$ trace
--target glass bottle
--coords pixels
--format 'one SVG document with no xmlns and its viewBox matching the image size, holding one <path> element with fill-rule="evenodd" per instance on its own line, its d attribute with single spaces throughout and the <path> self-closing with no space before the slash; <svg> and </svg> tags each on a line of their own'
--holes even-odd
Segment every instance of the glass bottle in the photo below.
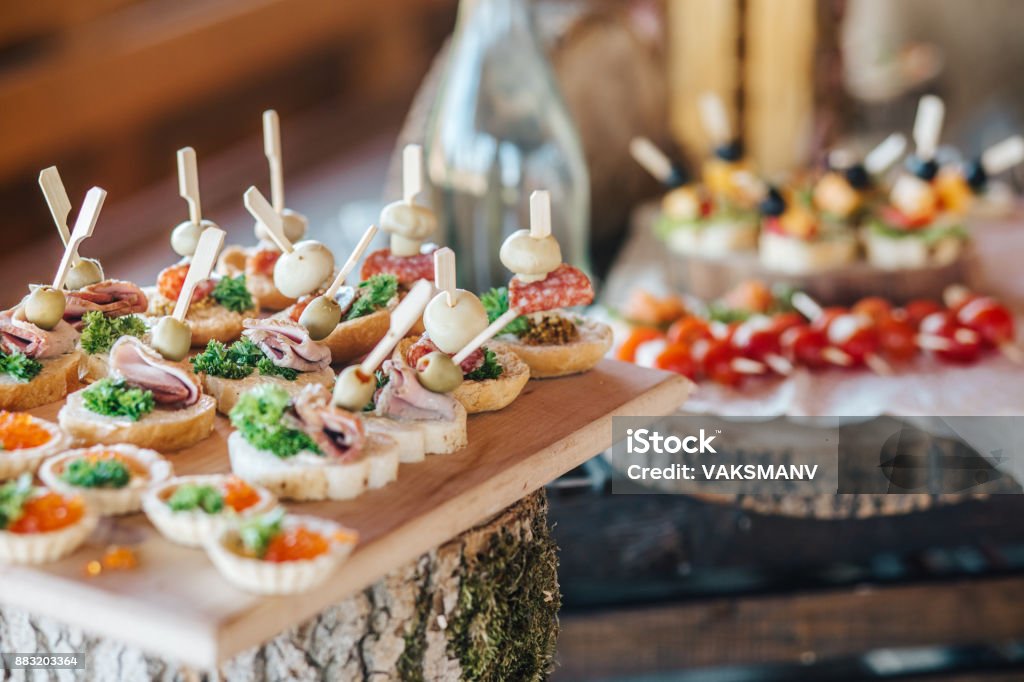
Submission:
<svg viewBox="0 0 1024 682">
<path fill-rule="evenodd" d="M 461 0 L 445 72 L 429 118 L 425 141 L 427 178 L 446 241 L 458 253 L 458 285 L 476 291 L 507 284 L 510 274 L 497 257 L 504 238 L 515 230 L 529 227 L 529 196 L 533 190 L 546 189 L 551 193 L 552 229 L 560 243 L 565 261 L 587 270 L 589 263 L 589 178 L 582 147 L 535 28 L 529 0 Z"/>
</svg>

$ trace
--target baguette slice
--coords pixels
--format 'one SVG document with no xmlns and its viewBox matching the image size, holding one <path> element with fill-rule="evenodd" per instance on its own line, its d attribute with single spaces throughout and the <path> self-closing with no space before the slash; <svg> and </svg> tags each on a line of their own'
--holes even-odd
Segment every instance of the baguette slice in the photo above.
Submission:
<svg viewBox="0 0 1024 682">
<path fill-rule="evenodd" d="M 608 325 L 591 319 L 572 316 L 579 332 L 577 340 L 566 344 L 550 345 L 535 345 L 524 343 L 511 335 L 501 335 L 491 342 L 490 347 L 496 351 L 500 349 L 513 352 L 529 366 L 530 378 L 537 379 L 560 377 L 585 372 L 591 369 L 605 356 L 612 346 L 612 330 Z M 549 311 L 544 315 L 566 314 Z"/>
<path fill-rule="evenodd" d="M 416 463 L 426 460 L 426 445 L 423 431 L 418 427 L 416 422 L 404 422 L 384 417 L 379 417 L 368 414 L 364 414 L 364 424 L 368 434 L 373 433 L 389 436 L 398 444 L 398 458 L 401 463 Z"/>
<path fill-rule="evenodd" d="M 216 413 L 216 400 L 208 395 L 201 395 L 197 403 L 182 409 L 156 409 L 135 422 L 122 417 L 110 417 L 97 414 L 85 408 L 81 390 L 69 395 L 58 415 L 59 425 L 73 437 L 87 444 L 106 444 L 129 443 L 142 448 L 149 448 L 164 452 L 179 450 L 190 446 L 206 438 L 212 432 Z"/>
<path fill-rule="evenodd" d="M 256 309 L 242 313 L 235 312 L 213 303 L 202 305 L 192 304 L 184 318 L 192 332 L 192 346 L 201 348 L 206 346 L 211 339 L 227 344 L 239 339 L 243 330 L 243 320 L 256 314 L 261 302 L 254 297 Z M 155 325 L 157 319 L 173 309 L 174 303 L 159 293 L 155 287 L 144 287 L 143 291 L 147 295 L 150 304 L 147 314 L 150 318 L 146 321 L 150 326 Z"/>
<path fill-rule="evenodd" d="M 421 462 L 425 455 L 454 453 L 467 445 L 468 439 L 466 427 L 467 421 L 467 413 L 464 407 L 456 401 L 454 419 L 450 421 L 433 420 L 415 421 L 404 421 L 382 416 L 365 415 L 367 430 L 372 433 L 385 433 L 398 441 L 400 462 Z"/>
<path fill-rule="evenodd" d="M 217 273 L 234 277 L 241 274 L 245 274 L 247 288 L 253 297 L 259 301 L 259 306 L 262 310 L 271 311 L 280 311 L 295 303 L 295 299 L 286 296 L 280 292 L 274 284 L 272 276 L 259 273 L 246 273 L 246 261 L 248 257 L 258 247 L 244 247 L 236 245 L 224 247 L 218 260 Z"/>
<path fill-rule="evenodd" d="M 200 373 L 200 379 L 204 392 L 216 399 L 217 403 L 217 410 L 223 414 L 227 415 L 236 403 L 240 395 L 258 385 L 272 383 L 286 390 L 290 395 L 295 396 L 308 384 L 318 383 L 332 390 L 335 377 L 334 373 L 330 366 L 316 372 L 301 372 L 293 382 L 277 376 L 264 376 L 256 372 L 243 379 L 227 379 Z"/>
<path fill-rule="evenodd" d="M 504 368 L 502 374 L 498 378 L 483 380 L 465 380 L 451 395 L 471 414 L 500 410 L 515 400 L 527 383 L 531 375 L 530 368 L 514 351 L 504 347 L 497 347 L 486 345 L 495 353 L 497 362 Z M 418 337 L 407 337 L 399 342 L 393 354 L 393 359 L 404 361 L 409 348 L 417 341 Z"/>
<path fill-rule="evenodd" d="M 69 392 L 79 388 L 79 370 L 82 354 L 77 350 L 67 354 L 41 360 L 43 370 L 32 381 L 21 383 L 7 375 L 0 375 L 0 409 L 21 411 L 41 406 L 63 399 Z"/>
<path fill-rule="evenodd" d="M 397 460 L 397 443 L 391 438 L 378 434 L 369 434 L 361 457 L 351 462 L 342 462 L 307 451 L 300 452 L 291 457 L 281 458 L 271 452 L 258 449 L 249 443 L 240 432 L 236 431 L 228 437 L 228 450 L 233 473 L 247 481 L 264 487 L 282 499 L 301 500 L 339 500 L 352 499 L 363 493 L 369 486 L 371 474 L 371 460 L 378 457 Z M 384 475 L 379 471 L 375 471 L 374 481 L 379 486 Z"/>
<path fill-rule="evenodd" d="M 388 307 L 352 320 L 340 322 L 331 334 L 318 342 L 330 348 L 333 363 L 348 363 L 367 354 L 387 333 L 390 323 L 390 310 L 398 303 L 395 299 Z M 285 310 L 275 317 L 290 317 L 291 310 Z"/>
</svg>

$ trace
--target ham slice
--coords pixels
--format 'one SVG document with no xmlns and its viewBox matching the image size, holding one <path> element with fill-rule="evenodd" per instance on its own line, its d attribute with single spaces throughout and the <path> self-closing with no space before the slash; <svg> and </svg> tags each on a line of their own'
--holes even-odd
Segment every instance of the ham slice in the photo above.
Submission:
<svg viewBox="0 0 1024 682">
<path fill-rule="evenodd" d="M 378 414 L 400 420 L 421 421 L 435 420 L 451 421 L 455 418 L 456 400 L 446 394 L 433 393 L 421 385 L 414 369 L 404 364 L 398 364 L 388 359 L 383 366 L 389 377 L 388 383 L 376 392 L 375 401 Z"/>
<path fill-rule="evenodd" d="M 330 392 L 321 384 L 309 384 L 294 399 L 294 409 L 301 428 L 314 440 L 324 454 L 344 462 L 358 459 L 362 452 L 366 437 L 363 422 L 360 416 L 333 405 Z"/>
<path fill-rule="evenodd" d="M 200 387 L 190 372 L 183 367 L 166 361 L 157 352 L 134 337 L 126 336 L 117 340 L 109 351 L 111 374 L 119 375 L 128 383 L 152 392 L 157 404 L 167 407 L 186 407 L 196 403 L 200 396 Z"/>
<path fill-rule="evenodd" d="M 424 333 L 417 342 L 410 347 L 406 353 L 406 362 L 412 367 L 416 367 L 417 362 L 423 357 L 433 352 L 439 352 L 439 350 L 429 337 L 427 333 Z M 483 365 L 486 357 L 482 346 L 472 352 L 461 364 L 460 367 L 464 375 L 471 373 Z"/>
<path fill-rule="evenodd" d="M 276 366 L 304 372 L 320 371 L 330 365 L 331 353 L 328 347 L 311 339 L 305 327 L 289 319 L 271 319 L 246 319 L 243 323 L 246 328 L 243 334 L 259 347 Z"/>
<path fill-rule="evenodd" d="M 119 280 L 106 280 L 77 290 L 66 292 L 66 306 L 63 320 L 73 325 L 77 329 L 81 329 L 81 320 L 86 312 L 98 311 L 109 317 L 118 317 L 130 314 L 144 314 L 148 307 L 148 299 L 140 287 L 130 282 Z"/>
<path fill-rule="evenodd" d="M 51 330 L 45 330 L 27 321 L 22 306 L 0 313 L 0 345 L 6 353 L 19 352 L 31 358 L 42 359 L 59 356 L 74 350 L 78 337 L 77 331 L 69 324 L 62 320 Z"/>
</svg>

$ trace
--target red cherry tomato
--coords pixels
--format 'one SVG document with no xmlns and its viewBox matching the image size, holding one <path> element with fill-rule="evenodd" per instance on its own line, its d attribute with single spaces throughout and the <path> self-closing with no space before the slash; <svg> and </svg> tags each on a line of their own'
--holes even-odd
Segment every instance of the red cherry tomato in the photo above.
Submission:
<svg viewBox="0 0 1024 682">
<path fill-rule="evenodd" d="M 663 334 L 659 331 L 655 329 L 646 327 L 638 327 L 633 329 L 626 341 L 620 346 L 616 354 L 617 359 L 627 362 L 635 362 L 637 348 L 642 344 L 646 342 L 658 339 L 663 338 Z"/>
<path fill-rule="evenodd" d="M 912 230 L 920 228 L 928 224 L 932 221 L 932 216 L 928 214 L 913 218 L 909 217 L 894 207 L 890 206 L 885 206 L 880 209 L 880 215 L 885 222 L 892 226 L 908 230 Z"/>
<path fill-rule="evenodd" d="M 828 307 L 823 309 L 821 314 L 812 321 L 812 326 L 818 329 L 827 330 L 833 320 L 841 315 L 849 314 L 845 308 L 839 307 Z"/>
<path fill-rule="evenodd" d="M 904 362 L 913 359 L 918 353 L 915 330 L 909 323 L 890 317 L 881 319 L 877 323 L 877 331 L 882 354 L 888 359 L 897 362 Z"/>
<path fill-rule="evenodd" d="M 851 308 L 851 312 L 855 314 L 865 315 L 877 323 L 881 320 L 891 317 L 892 308 L 889 302 L 882 298 L 876 296 L 862 299 Z"/>
<path fill-rule="evenodd" d="M 735 349 L 725 340 L 714 339 L 700 342 L 694 347 L 694 358 L 699 364 L 703 375 L 714 382 L 728 386 L 737 387 L 743 382 L 743 375 L 733 367 L 732 362 L 737 356 Z"/>
<path fill-rule="evenodd" d="M 832 366 L 824 357 L 823 351 L 830 345 L 826 335 L 823 331 L 805 324 L 788 328 L 780 337 L 781 345 L 785 356 L 794 364 L 812 369 L 819 369 Z"/>
<path fill-rule="evenodd" d="M 803 316 L 796 312 L 787 312 L 776 315 L 773 319 L 773 328 L 780 334 L 793 327 L 804 325 L 806 324 L 806 320 Z"/>
<path fill-rule="evenodd" d="M 942 306 L 935 301 L 924 299 L 910 301 L 903 309 L 906 322 L 916 329 L 920 327 L 922 320 L 932 314 L 942 310 Z"/>
<path fill-rule="evenodd" d="M 930 352 L 942 361 L 955 364 L 969 364 L 977 360 L 981 353 L 982 345 L 980 336 L 969 328 L 960 324 L 954 315 L 945 311 L 940 311 L 926 317 L 921 323 L 920 332 L 924 335 L 942 340 L 948 347 L 930 349 Z"/>
<path fill-rule="evenodd" d="M 1006 307 L 989 297 L 976 297 L 961 307 L 956 314 L 957 321 L 962 324 L 977 332 L 989 346 L 1000 346 L 1015 341 L 1015 326 L 1013 316 Z"/>
<path fill-rule="evenodd" d="M 655 360 L 655 367 L 674 372 L 695 380 L 697 375 L 697 363 L 693 358 L 689 346 L 681 343 L 670 343 Z"/>
<path fill-rule="evenodd" d="M 855 364 L 862 363 L 866 357 L 878 354 L 880 343 L 878 332 L 870 318 L 850 313 L 835 316 L 828 325 L 826 331 L 829 342 L 847 353 L 853 360 Z"/>
<path fill-rule="evenodd" d="M 771 355 L 781 355 L 781 348 L 779 338 L 780 333 L 776 329 L 771 319 L 761 316 L 755 316 L 738 325 L 734 331 L 730 339 L 732 346 L 742 352 L 745 357 L 760 361 Z"/>
<path fill-rule="evenodd" d="M 690 345 L 701 339 L 709 339 L 713 337 L 707 322 L 701 318 L 692 316 L 679 319 L 670 326 L 667 332 L 667 338 L 670 343 L 678 343 Z"/>
</svg>

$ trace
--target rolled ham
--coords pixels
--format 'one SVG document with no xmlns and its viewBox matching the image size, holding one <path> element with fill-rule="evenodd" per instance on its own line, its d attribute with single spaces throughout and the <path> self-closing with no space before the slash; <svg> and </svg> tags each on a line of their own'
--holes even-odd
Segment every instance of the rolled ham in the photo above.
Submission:
<svg viewBox="0 0 1024 682">
<path fill-rule="evenodd" d="M 333 405 L 330 392 L 321 384 L 309 384 L 294 398 L 294 409 L 300 426 L 314 441 L 325 455 L 344 461 L 355 460 L 361 455 L 366 436 L 362 420 L 360 416 Z"/>
<path fill-rule="evenodd" d="M 65 354 L 74 350 L 78 337 L 78 332 L 69 324 L 62 320 L 51 330 L 45 330 L 26 320 L 23 307 L 20 306 L 0 313 L 0 346 L 7 353 L 17 352 L 36 359 L 44 359 Z"/>
<path fill-rule="evenodd" d="M 375 398 L 377 414 L 400 420 L 419 421 L 437 420 L 450 421 L 455 418 L 456 404 L 455 399 L 446 394 L 435 393 L 424 388 L 419 382 L 415 370 L 407 365 L 387 360 L 383 366 L 389 377 L 388 383 L 377 391 Z"/>
<path fill-rule="evenodd" d="M 255 343 L 276 366 L 304 372 L 320 371 L 330 365 L 331 353 L 328 347 L 311 339 L 305 327 L 289 319 L 271 319 L 246 319 L 242 324 L 246 327 L 242 334 Z"/>
<path fill-rule="evenodd" d="M 111 373 L 121 377 L 128 383 L 152 392 L 156 403 L 165 407 L 186 407 L 196 403 L 200 396 L 200 387 L 190 372 L 180 365 L 167 362 L 155 351 L 136 338 L 127 336 L 117 339 L 109 353 Z"/>
<path fill-rule="evenodd" d="M 97 311 L 108 317 L 118 317 L 130 314 L 144 314 L 148 307 L 148 299 L 140 287 L 130 282 L 119 280 L 106 280 L 77 290 L 66 292 L 66 304 L 64 320 L 77 329 L 81 329 L 81 320 L 86 312 Z"/>
</svg>

